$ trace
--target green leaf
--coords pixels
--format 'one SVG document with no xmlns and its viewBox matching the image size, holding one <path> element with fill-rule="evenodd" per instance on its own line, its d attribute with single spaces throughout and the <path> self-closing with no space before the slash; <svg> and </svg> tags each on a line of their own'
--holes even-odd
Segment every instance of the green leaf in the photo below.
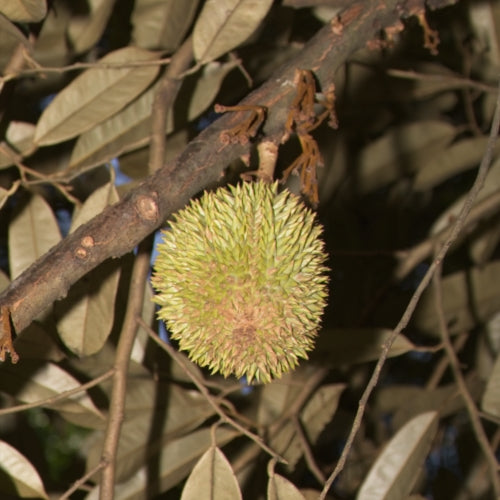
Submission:
<svg viewBox="0 0 500 500">
<path fill-rule="evenodd" d="M 80 356 L 86 356 L 98 352 L 106 341 L 113 326 L 116 295 L 120 276 L 120 261 L 107 261 L 78 281 L 70 290 L 66 298 L 55 303 L 54 310 L 57 320 L 57 327 L 60 338 L 69 349 Z M 111 182 L 94 191 L 87 199 L 79 212 L 74 216 L 70 232 L 100 213 L 105 207 L 119 200 L 116 189 Z"/>
<path fill-rule="evenodd" d="M 414 99 L 426 100 L 446 94 L 450 95 L 452 90 L 467 89 L 467 82 L 462 78 L 460 74 L 453 71 L 445 66 L 435 62 L 424 62 L 416 61 L 412 68 L 416 74 L 425 74 L 427 78 L 412 80 L 409 95 Z"/>
<path fill-rule="evenodd" d="M 6 141 L 15 154 L 21 155 L 32 148 L 35 128 L 33 124 L 22 122 L 13 121 L 10 122 L 6 132 Z M 14 164 L 13 158 L 7 154 L 0 150 L 0 169 L 3 168 L 8 167 Z"/>
<path fill-rule="evenodd" d="M 193 49 L 196 60 L 204 63 L 216 59 L 246 41 L 255 31 L 259 26 L 272 5 L 272 0 L 207 0 L 195 24 L 193 35 Z"/>
<path fill-rule="evenodd" d="M 313 359 L 326 360 L 334 366 L 346 366 L 363 362 L 377 360 L 381 354 L 382 348 L 392 334 L 392 330 L 380 328 L 340 328 L 336 329 L 324 329 L 318 338 L 315 350 L 312 355 Z M 389 357 L 395 357 L 410 351 L 416 347 L 401 333 L 394 342 L 389 352 Z"/>
<path fill-rule="evenodd" d="M 184 37 L 191 24 L 200 0 L 137 0 L 134 5 L 131 21 L 133 26 L 132 38 L 135 45 L 148 49 L 162 49 L 168 52 L 173 52 L 177 48 Z"/>
<path fill-rule="evenodd" d="M 496 417 L 500 417 L 500 356 L 497 356 L 493 369 L 488 379 L 485 391 L 482 397 L 481 406 L 483 411 Z"/>
<path fill-rule="evenodd" d="M 500 158 L 497 158 L 488 171 L 483 187 L 479 192 L 474 202 L 476 204 L 491 195 L 494 194 L 500 190 Z M 437 219 L 432 226 L 430 234 L 435 234 L 450 226 L 450 222 L 457 218 L 465 202 L 467 196 L 463 195 L 448 207 L 446 209 Z"/>
<path fill-rule="evenodd" d="M 438 411 L 441 418 L 455 414 L 466 407 L 455 382 L 447 385 L 431 389 L 408 384 L 393 385 L 379 388 L 376 395 L 374 407 L 379 414 L 392 414 L 392 425 L 394 429 L 399 429 L 415 415 L 432 411 Z M 484 385 L 478 377 L 468 376 L 466 380 L 467 389 L 474 399 L 479 399 L 484 389 Z"/>
<path fill-rule="evenodd" d="M 75 52 L 80 53 L 84 52 L 92 48 L 100 39 L 105 29 L 114 6 L 116 0 L 87 0 L 88 12 L 87 16 L 74 16 L 71 20 L 68 29 L 68 37 Z"/>
<path fill-rule="evenodd" d="M 389 442 L 370 470 L 358 492 L 356 500 L 401 500 L 409 494 L 421 468 L 437 429 L 438 423 L 437 412 L 428 412 L 415 417 L 401 428 Z"/>
<path fill-rule="evenodd" d="M 149 147 L 143 147 L 120 156 L 120 167 L 122 172 L 134 180 L 143 180 L 147 174 L 147 167 L 149 159 Z M 188 126 L 167 136 L 164 164 L 173 161 L 177 155 L 183 151 L 189 142 L 190 136 Z M 127 190 L 132 183 L 120 187 Z"/>
<path fill-rule="evenodd" d="M 0 441 L 0 491 L 5 495 L 10 495 L 11 498 L 42 498 L 48 500 L 48 496 L 46 492 L 42 481 L 38 473 L 31 463 L 20 453 L 14 448 L 3 441 Z"/>
<path fill-rule="evenodd" d="M 470 244 L 470 252 L 473 262 L 481 265 L 487 262 L 493 253 L 500 239 L 500 232 L 497 222 L 493 221 L 494 222 L 484 226 L 475 234 Z M 500 160 L 498 157 L 491 166 L 487 174 L 483 187 L 478 194 L 474 202 L 474 206 L 484 200 L 488 197 L 497 195 L 500 191 Z M 435 234 L 445 229 L 450 226 L 450 221 L 456 220 L 466 200 L 466 195 L 463 195 L 454 202 L 440 215 L 432 226 L 430 233 Z"/>
<path fill-rule="evenodd" d="M 45 0 L 7 0 L 0 2 L 0 13 L 1 13 L 13 21 L 17 22 L 32 23 L 41 21 L 45 16 L 47 12 L 47 5 Z"/>
<path fill-rule="evenodd" d="M 54 310 L 57 322 L 58 333 L 67 348 L 79 356 L 89 356 L 99 351 L 108 338 L 113 326 L 116 295 L 120 276 L 120 261 L 115 261 L 105 262 L 82 278 L 77 283 L 73 285 L 64 299 L 55 303 Z"/>
<path fill-rule="evenodd" d="M 146 145 L 150 141 L 151 133 L 151 116 L 156 87 L 152 87 L 120 112 L 80 136 L 75 145 L 69 163 L 69 169 L 72 176 L 108 161 L 112 158 Z M 190 121 L 197 117 L 210 106 L 217 93 L 224 78 L 235 66 L 235 62 L 222 64 L 214 63 L 206 65 L 201 72 L 186 80 L 181 88 L 178 101 L 186 104 L 187 108 L 182 111 L 184 115 L 182 121 Z M 166 133 L 172 132 L 174 128 L 172 113 L 170 113 L 167 123 Z"/>
<path fill-rule="evenodd" d="M 8 277 L 4 272 L 0 270 L 0 292 L 1 292 L 7 288 L 9 286 L 10 282 L 9 278 Z"/>
<path fill-rule="evenodd" d="M 443 278 L 442 283 L 443 307 L 446 323 L 449 327 L 450 334 L 456 334 L 470 330 L 479 325 L 483 325 L 497 312 L 500 301 L 500 289 L 498 285 L 500 281 L 500 261 L 496 260 L 483 266 L 478 266 L 451 274 Z M 417 329 L 421 332 L 433 336 L 439 336 L 439 323 L 436 312 L 435 287 L 429 287 L 423 294 L 411 320 L 412 327 Z"/>
<path fill-rule="evenodd" d="M 159 491 L 165 491 L 171 488 L 188 475 L 200 457 L 211 445 L 211 429 L 204 428 L 182 437 L 168 442 L 162 447 L 160 456 L 157 463 L 157 476 Z M 146 465 L 125 481 L 115 484 L 115 500 L 134 500 L 145 499 L 148 488 L 148 466 Z M 222 446 L 236 437 L 240 434 L 232 429 L 219 427 L 216 432 L 216 441 L 218 446 Z M 99 487 L 95 487 L 87 496 L 85 500 L 99 500 Z"/>
<path fill-rule="evenodd" d="M 30 360 L 23 360 L 22 371 L 16 366 L 9 364 L 2 365 L 0 372 L 0 388 L 23 403 L 31 403 L 40 402 L 69 390 L 81 387 L 80 383 L 67 372 L 53 363 L 42 363 Z M 64 416 L 71 413 L 83 415 L 90 421 L 95 421 L 96 417 L 102 424 L 103 418 L 101 413 L 95 406 L 84 390 L 74 395 L 54 403 L 43 404 L 42 407 L 58 410 Z"/>
<path fill-rule="evenodd" d="M 66 356 L 59 347 L 52 335 L 38 322 L 33 322 L 18 335 L 15 341 L 15 349 L 21 359 L 26 359 L 41 360 L 59 362 L 66 358 Z"/>
<path fill-rule="evenodd" d="M 343 384 L 333 384 L 317 389 L 301 413 L 300 419 L 308 439 L 312 443 L 316 443 L 317 439 L 327 423 L 330 422 L 337 409 L 339 399 L 345 387 Z M 296 425 L 288 419 L 277 431 L 271 438 L 270 442 L 271 446 L 275 450 L 286 459 L 288 470 L 293 470 L 304 452 L 300 439 L 297 433 Z M 289 401 L 285 410 L 290 407 L 291 402 Z"/>
<path fill-rule="evenodd" d="M 272 383 L 264 385 L 261 389 L 259 396 L 259 403 L 257 415 L 257 421 L 260 426 L 268 426 L 280 417 L 289 407 L 293 400 L 297 397 L 300 392 L 300 383 L 306 379 L 303 368 L 299 368 L 295 371 L 284 375 L 281 379 L 275 380 Z"/>
<path fill-rule="evenodd" d="M 137 332 L 131 354 L 130 359 L 140 364 L 146 359 L 150 341 L 149 334 L 141 328 Z M 144 285 L 145 286 L 143 304 L 141 310 L 141 317 L 145 324 L 150 325 L 154 324 L 155 314 L 155 309 L 153 299 L 153 292 L 148 279 Z"/>
<path fill-rule="evenodd" d="M 100 60 L 102 65 L 111 64 L 118 66 L 111 68 L 91 68 L 80 75 L 58 94 L 44 111 L 37 125 L 35 133 L 35 142 L 39 145 L 49 145 L 64 141 L 84 132 L 119 111 L 143 91 L 154 79 L 158 72 L 158 66 L 146 66 L 132 67 L 126 65 L 132 62 L 153 60 L 157 54 L 133 47 L 127 47 L 110 53 Z"/>
<path fill-rule="evenodd" d="M 123 153 L 147 144 L 150 138 L 151 130 L 151 119 L 152 107 L 156 90 L 156 86 L 149 89 L 120 112 L 99 124 L 79 137 L 73 150 L 68 166 L 69 172 L 72 176 L 106 162 Z M 170 128 L 172 121 L 170 117 Z"/>
<path fill-rule="evenodd" d="M 158 383 L 147 369 L 132 362 L 129 371 L 125 407 L 126 416 L 122 426 L 116 460 L 116 478 L 117 482 L 125 481 L 141 467 L 152 453 L 158 453 L 160 449 L 166 442 L 192 431 L 214 414 L 214 410 L 200 393 L 193 391 L 187 391 L 177 385 Z M 87 470 L 93 469 L 99 462 L 101 458 L 103 433 L 98 431 L 87 453 Z M 99 386 L 110 396 L 112 386 L 111 381 L 107 381 Z M 162 419 L 162 430 L 154 429 L 158 418 Z M 150 440 L 153 432 L 155 436 L 154 445 Z"/>
<path fill-rule="evenodd" d="M 292 372 L 284 375 L 281 379 L 275 380 L 271 383 L 266 385 L 261 388 L 257 419 L 259 426 L 270 426 L 288 412 L 290 407 L 300 394 L 303 385 L 311 375 L 311 367 L 304 365 Z M 293 468 L 303 454 L 303 449 L 297 436 L 297 432 L 295 424 L 288 418 L 284 424 L 280 425 L 278 429 L 270 435 L 269 446 L 288 461 L 288 467 Z M 310 413 L 305 413 L 307 417 L 311 416 Z M 307 427 L 309 421 L 303 423 Z"/>
<path fill-rule="evenodd" d="M 216 447 L 211 447 L 201 457 L 189 476 L 182 492 L 181 500 L 198 500 L 202 498 L 208 500 L 241 500 L 242 496 L 238 483 L 230 464 L 220 449 Z"/>
<path fill-rule="evenodd" d="M 380 138 L 371 143 L 362 150 L 358 162 L 358 168 L 355 175 L 356 189 L 363 193 L 371 192 L 397 180 L 403 175 L 409 175 L 416 171 L 418 167 L 431 159 L 452 141 L 456 133 L 455 127 L 444 121 L 430 120 L 425 120 L 399 126 L 388 131 Z"/>
<path fill-rule="evenodd" d="M 460 173 L 473 168 L 478 165 L 482 158 L 488 141 L 488 137 L 474 137 L 463 139 L 451 145 L 431 158 L 417 171 L 413 184 L 413 188 L 422 192 L 431 189 L 450 178 Z M 500 152 L 500 145 L 496 144 L 495 153 Z"/>
<path fill-rule="evenodd" d="M 315 443 L 326 425 L 331 421 L 337 409 L 340 398 L 345 388 L 345 384 L 328 384 L 321 387 L 315 391 L 305 407 L 302 411 L 300 418 L 310 443 Z"/>
<path fill-rule="evenodd" d="M 321 432 L 329 421 L 330 422 L 337 409 L 339 399 L 345 387 L 343 384 L 334 384 L 322 387 L 317 390 L 303 410 L 300 418 L 309 442 L 315 443 Z M 296 425 L 288 419 L 270 438 L 270 445 L 274 450 L 286 459 L 288 469 L 293 470 L 297 463 L 304 453 L 303 447 L 297 433 Z M 285 410 L 291 406 L 289 401 Z"/>
<path fill-rule="evenodd" d="M 28 54 L 32 51 L 32 47 L 26 36 L 24 34 L 16 25 L 3 15 L 1 14 L 2 4 L 0 4 L 0 33 L 7 39 L 11 42 L 15 41 L 15 42 L 23 45 Z M 7 47 L 3 44 L 2 49 L 6 54 L 11 52 L 7 52 Z M 9 76 L 4 74 L 3 76 Z"/>
<path fill-rule="evenodd" d="M 34 59 L 40 64 L 44 66 L 61 66 L 65 65 L 72 59 L 73 55 L 67 42 L 67 26 L 73 14 L 70 3 L 57 1 L 57 6 L 50 8 L 46 17 L 43 22 L 40 33 L 32 50 L 34 51 Z M 52 79 L 54 75 L 47 75 L 47 79 Z M 56 77 L 57 81 L 60 78 Z"/>
<path fill-rule="evenodd" d="M 70 229 L 70 233 L 74 232 L 79 227 L 87 222 L 95 216 L 101 213 L 106 207 L 119 201 L 119 197 L 113 182 L 109 182 L 100 188 L 96 189 L 87 199 L 80 209 L 76 211 L 73 217 Z"/>
<path fill-rule="evenodd" d="M 282 476 L 274 473 L 270 475 L 268 484 L 267 493 L 267 500 L 305 500 L 303 495 L 295 486 L 295 485 Z"/>
<path fill-rule="evenodd" d="M 52 210 L 43 197 L 36 195 L 32 195 L 26 200 L 21 200 L 12 221 L 9 226 L 8 244 L 9 246 L 9 262 L 12 279 L 16 278 L 36 260 L 48 251 L 60 241 L 61 237 L 57 222 Z"/>
<path fill-rule="evenodd" d="M 212 103 L 219 91 L 223 81 L 229 72 L 233 70 L 237 66 L 237 62 L 231 61 L 224 63 L 214 62 L 205 65 L 200 72 L 195 75 L 192 79 L 186 81 L 186 86 L 181 88 L 179 95 L 179 99 L 184 98 L 188 104 L 186 111 L 185 109 L 186 120 L 190 121 L 202 114 Z"/>
</svg>

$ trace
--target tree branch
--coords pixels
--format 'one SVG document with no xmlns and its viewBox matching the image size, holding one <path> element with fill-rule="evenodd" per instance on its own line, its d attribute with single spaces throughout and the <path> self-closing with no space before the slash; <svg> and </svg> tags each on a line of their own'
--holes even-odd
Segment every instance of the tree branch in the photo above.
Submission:
<svg viewBox="0 0 500 500">
<path fill-rule="evenodd" d="M 136 257 L 132 274 L 126 313 L 115 358 L 113 380 L 113 388 L 110 401 L 108 423 L 104 439 L 101 462 L 105 464 L 101 479 L 99 496 L 100 500 L 110 500 L 114 499 L 116 456 L 122 423 L 124 419 L 128 369 L 130 360 L 130 356 L 138 328 L 137 318 L 141 311 L 144 298 L 145 282 L 149 270 L 150 254 L 150 245 L 148 239 L 139 246 L 138 256 Z"/>
<path fill-rule="evenodd" d="M 131 251 L 135 246 L 164 222 L 170 214 L 183 207 L 192 196 L 207 186 L 220 180 L 227 165 L 233 160 L 250 151 L 251 144 L 228 144 L 221 140 L 221 133 L 233 127 L 241 118 L 241 113 L 230 113 L 220 118 L 195 138 L 177 158 L 146 179 L 140 186 L 127 194 L 123 199 L 80 227 L 38 260 L 14 281 L 0 296 L 0 306 L 8 306 L 15 329 L 18 333 L 28 326 L 36 316 L 52 305 L 54 301 L 65 297 L 71 285 L 108 258 L 117 258 Z M 354 52 L 378 36 L 381 30 L 396 25 L 400 19 L 424 12 L 425 0 L 389 0 L 384 3 L 362 0 L 345 9 L 313 37 L 295 57 L 280 67 L 266 83 L 243 99 L 242 104 L 265 106 L 269 112 L 262 130 L 269 140 L 279 143 L 285 132 L 285 123 L 295 91 L 293 80 L 296 68 L 312 70 L 324 90 L 332 84 L 337 70 Z M 443 4 L 452 3 L 452 0 L 438 0 Z"/>
<path fill-rule="evenodd" d="M 179 75 L 183 72 L 186 71 L 193 58 L 192 40 L 189 36 L 174 55 L 162 79 L 154 100 L 153 107 L 152 132 L 148 172 L 153 173 L 161 167 L 163 163 L 165 155 L 165 133 L 168 113 L 173 106 L 177 94 L 182 82 Z"/>
</svg>

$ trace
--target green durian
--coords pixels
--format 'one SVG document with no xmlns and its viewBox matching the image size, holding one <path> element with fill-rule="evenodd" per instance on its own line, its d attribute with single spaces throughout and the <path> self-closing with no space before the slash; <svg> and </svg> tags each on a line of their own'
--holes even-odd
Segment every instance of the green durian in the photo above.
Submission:
<svg viewBox="0 0 500 500">
<path fill-rule="evenodd" d="M 315 222 L 315 214 L 303 204 L 299 198 L 286 190 L 279 193 L 277 183 L 269 184 L 260 181 L 244 183 L 204 194 L 175 215 L 159 246 L 151 283 L 157 291 L 154 300 L 159 306 L 158 317 L 166 322 L 172 338 L 178 341 L 180 349 L 187 351 L 191 360 L 225 376 L 246 377 L 248 382 L 268 382 L 293 369 L 301 358 L 307 359 L 307 352 L 313 348 L 327 296 L 327 257 L 321 237 L 321 227 Z"/>
</svg>

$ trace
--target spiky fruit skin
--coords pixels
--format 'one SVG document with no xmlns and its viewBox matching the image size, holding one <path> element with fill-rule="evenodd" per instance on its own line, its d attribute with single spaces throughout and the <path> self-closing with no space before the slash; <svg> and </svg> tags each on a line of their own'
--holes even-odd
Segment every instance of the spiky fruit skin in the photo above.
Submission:
<svg viewBox="0 0 500 500">
<path fill-rule="evenodd" d="M 327 296 L 326 255 L 321 237 L 321 227 L 315 223 L 315 214 L 286 189 L 278 194 L 277 183 L 247 182 L 234 187 L 220 188 L 214 192 L 208 192 L 175 215 L 169 230 L 164 231 L 151 282 L 157 292 L 154 300 L 160 306 L 158 316 L 167 323 L 172 338 L 177 340 L 181 350 L 186 350 L 193 361 L 223 375 L 246 376 L 248 382 L 268 382 L 295 368 L 299 358 L 307 358 L 307 352 L 313 348 Z"/>
</svg>

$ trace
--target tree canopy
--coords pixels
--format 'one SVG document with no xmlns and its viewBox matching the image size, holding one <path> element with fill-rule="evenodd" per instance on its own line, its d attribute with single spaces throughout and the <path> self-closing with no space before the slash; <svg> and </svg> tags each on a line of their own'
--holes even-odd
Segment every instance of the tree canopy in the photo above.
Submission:
<svg viewBox="0 0 500 500">
<path fill-rule="evenodd" d="M 499 70 L 500 8 L 497 1 L 389 0 L 385 2 L 333 0 L 0 0 L 0 494 L 1 498 L 171 499 L 313 499 L 499 498 L 498 454 L 500 406 L 498 353 L 500 300 L 500 146 L 495 142 L 500 123 Z M 190 202 L 223 186 L 274 181 L 320 222 L 328 277 L 328 297 L 314 287 L 322 319 L 312 352 L 295 353 L 284 370 L 276 350 L 248 351 L 251 378 L 258 372 L 258 358 L 265 355 L 273 381 L 222 376 L 192 362 L 180 348 L 157 315 L 150 278 L 160 232 Z M 275 220 L 265 211 L 264 231 L 252 233 L 251 223 L 229 216 L 222 233 L 233 253 L 250 240 L 271 274 L 283 260 L 309 309 L 289 299 L 267 301 L 279 310 L 283 332 L 298 336 L 297 324 L 316 325 L 306 280 L 307 254 L 289 254 L 310 237 L 309 228 L 290 235 L 291 219 Z M 182 260 L 186 283 L 194 272 L 189 251 L 201 237 L 209 250 L 214 234 L 183 219 L 183 238 L 194 238 Z M 278 280 L 262 281 L 261 275 L 248 281 L 260 285 L 270 299 L 278 296 Z M 231 276 L 214 267 L 212 289 L 230 289 Z M 244 277 L 255 263 L 248 248 L 240 253 Z M 242 331 L 250 336 L 246 308 L 227 298 L 241 314 Z M 286 234 L 291 247 L 277 251 L 278 234 Z M 232 343 L 225 340 L 219 356 L 228 356 Z M 221 324 L 200 313 L 197 323 Z M 197 287 L 182 293 L 205 297 Z M 259 308 L 262 325 L 269 310 Z M 290 355 L 289 345 L 275 346 Z M 270 240 L 256 242 L 256 233 Z"/>
</svg>

